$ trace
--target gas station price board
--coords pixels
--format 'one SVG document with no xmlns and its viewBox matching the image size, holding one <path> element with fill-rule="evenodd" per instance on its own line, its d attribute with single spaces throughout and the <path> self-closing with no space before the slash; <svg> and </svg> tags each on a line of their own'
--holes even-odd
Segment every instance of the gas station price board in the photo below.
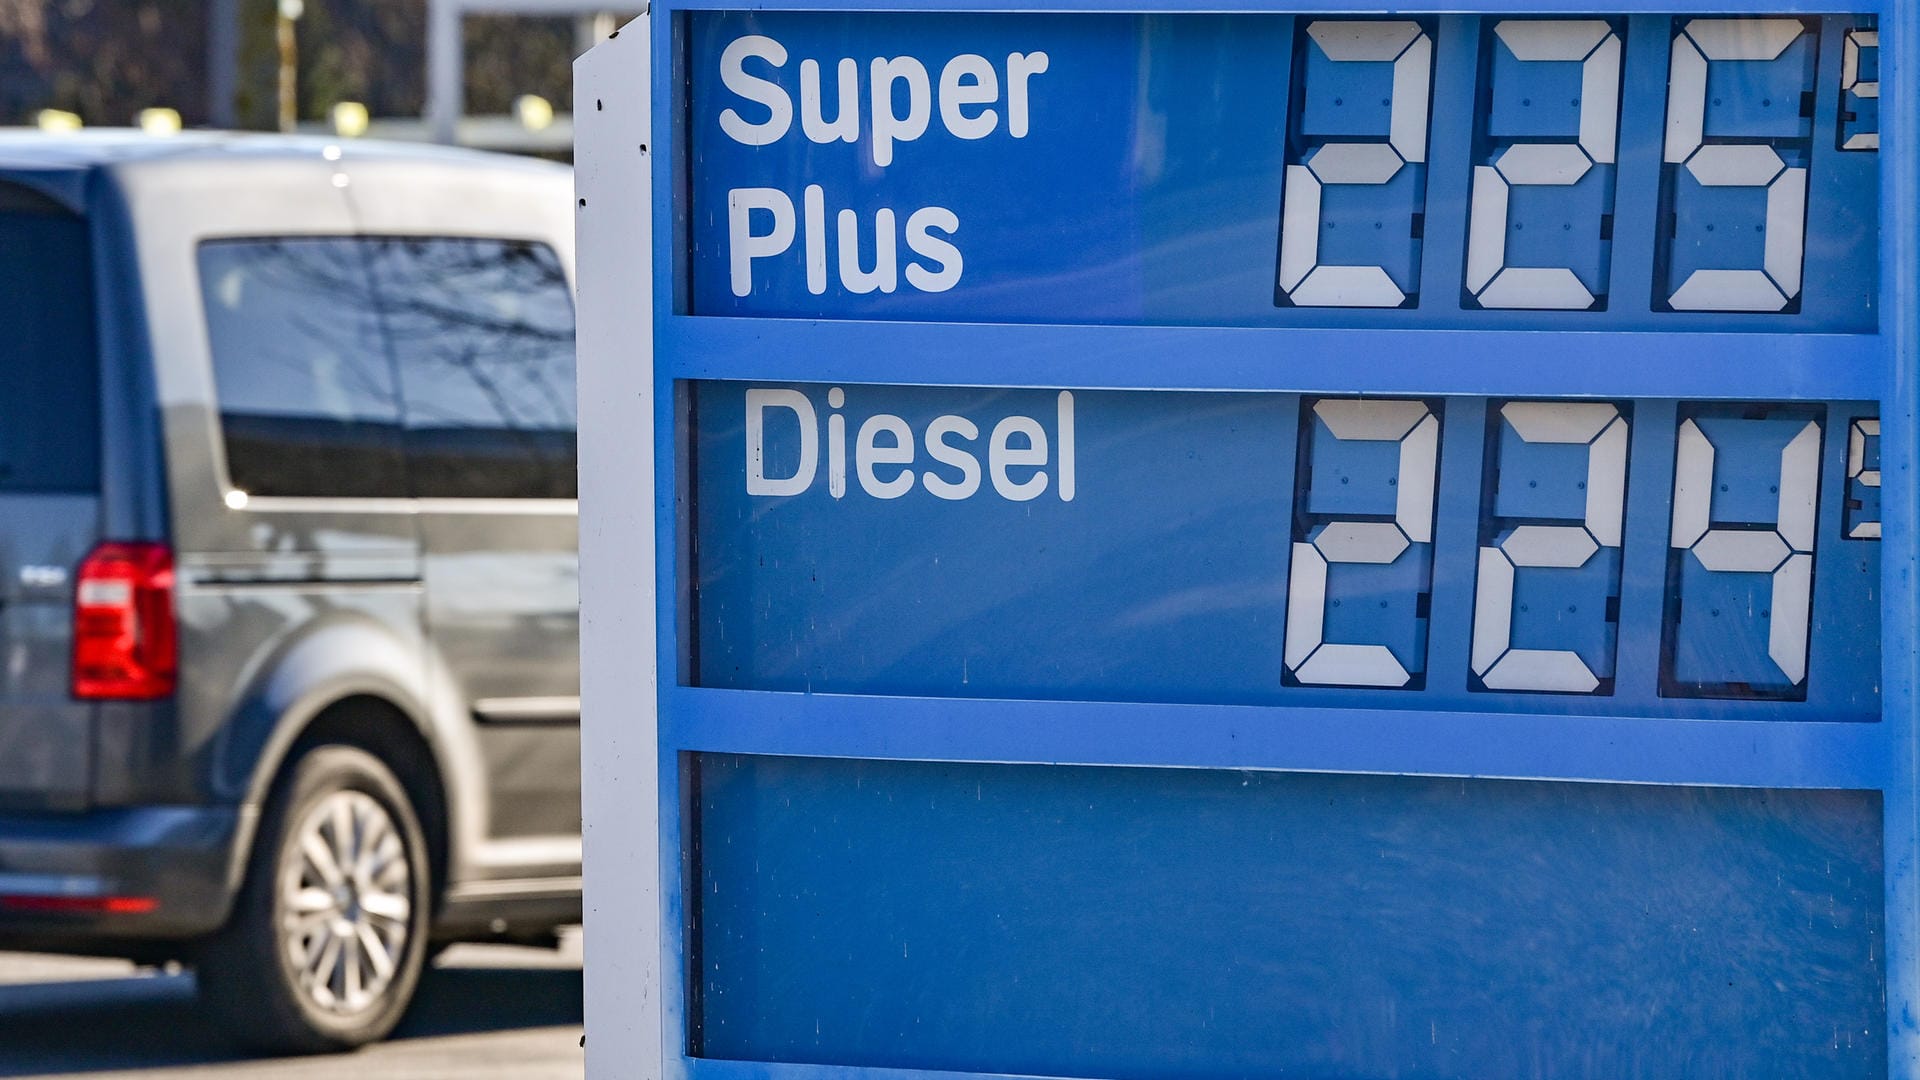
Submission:
<svg viewBox="0 0 1920 1080">
<path fill-rule="evenodd" d="M 661 1071 L 686 1077 L 995 1075 L 1091 1077 L 1920 1076 L 1912 479 L 1920 310 L 1920 69 L 1903 67 L 1920 15 L 1871 5 L 1744 10 L 1254 10 L 1222 13 L 766 8 L 667 2 L 581 99 L 617 113 L 624 79 L 643 78 L 656 153 L 637 157 L 582 112 L 583 327 L 603 317 L 603 364 L 625 364 L 622 304 L 593 294 L 593 198 L 650 183 L 651 252 L 598 251 L 649 271 L 658 585 L 658 789 L 640 820 L 658 832 Z"/>
<path fill-rule="evenodd" d="M 693 12 L 689 144 L 696 171 L 687 230 L 694 254 L 687 300 L 693 314 L 1019 321 L 1675 330 L 1872 331 L 1878 294 L 1878 29 L 1875 15 L 1411 18 L 1314 16 L 905 15 Z"/>
<path fill-rule="evenodd" d="M 1871 403 L 1634 402 L 797 386 L 695 383 L 695 530 L 711 554 L 696 555 L 695 680 L 700 686 L 837 693 L 1269 704 L 1318 701 L 1379 707 L 1694 716 L 1708 700 L 1715 716 L 1766 720 L 1875 721 L 1878 715 L 1877 411 Z M 872 604 L 865 588 L 879 550 L 912 579 L 909 603 Z"/>
</svg>

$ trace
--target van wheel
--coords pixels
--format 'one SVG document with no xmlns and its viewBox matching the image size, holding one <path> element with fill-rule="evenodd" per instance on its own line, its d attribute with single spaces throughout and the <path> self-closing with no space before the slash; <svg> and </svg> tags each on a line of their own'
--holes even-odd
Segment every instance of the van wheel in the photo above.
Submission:
<svg viewBox="0 0 1920 1080">
<path fill-rule="evenodd" d="M 426 954 L 429 874 L 424 834 L 403 788 L 385 764 L 358 748 L 327 744 L 304 753 L 271 796 L 232 920 L 207 947 L 198 966 L 201 994 L 231 1037 L 256 1049 L 282 1053 L 314 1053 L 348 1049 L 385 1037 L 398 1022 L 414 994 Z"/>
</svg>

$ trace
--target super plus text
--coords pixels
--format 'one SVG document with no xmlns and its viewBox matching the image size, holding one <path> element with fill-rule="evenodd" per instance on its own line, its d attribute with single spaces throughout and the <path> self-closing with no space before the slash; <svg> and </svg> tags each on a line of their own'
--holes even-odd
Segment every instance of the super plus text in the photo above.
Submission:
<svg viewBox="0 0 1920 1080">
<path fill-rule="evenodd" d="M 911 56 L 871 58 L 864 70 L 856 58 L 840 58 L 834 72 L 834 115 L 828 119 L 821 64 L 812 58 L 799 61 L 799 135 L 816 144 L 857 143 L 866 132 L 872 165 L 881 170 L 894 164 L 897 144 L 912 143 L 927 133 L 935 120 L 954 138 L 977 141 L 997 135 L 1020 140 L 1029 135 L 1032 80 L 1049 70 L 1046 52 L 1009 52 L 1000 64 L 980 54 L 961 54 L 948 59 L 935 75 L 924 62 Z M 838 209 L 831 234 L 827 223 L 828 195 L 820 184 L 804 185 L 797 212 L 793 193 L 777 188 L 748 187 L 729 189 L 727 201 L 730 284 L 735 296 L 751 295 L 755 260 L 789 258 L 798 238 L 810 294 L 823 295 L 829 286 L 829 243 L 835 248 L 839 285 L 851 294 L 894 293 L 902 283 L 927 294 L 948 291 L 961 281 L 965 261 L 955 241 L 962 224 L 949 208 L 924 205 L 905 214 L 904 225 L 894 208 L 879 208 L 866 225 L 854 209 Z M 771 36 L 745 35 L 731 41 L 720 57 L 721 83 L 739 100 L 718 114 L 720 130 L 740 145 L 766 147 L 794 134 L 795 104 L 787 88 L 755 71 L 778 72 L 790 61 L 787 48 Z M 872 269 L 863 266 L 862 249 L 870 242 L 874 252 Z M 912 255 L 902 264 L 901 241 Z"/>
</svg>

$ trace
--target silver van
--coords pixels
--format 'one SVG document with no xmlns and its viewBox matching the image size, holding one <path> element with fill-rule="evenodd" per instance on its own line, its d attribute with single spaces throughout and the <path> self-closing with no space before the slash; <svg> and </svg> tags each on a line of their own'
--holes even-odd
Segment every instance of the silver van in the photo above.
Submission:
<svg viewBox="0 0 1920 1080">
<path fill-rule="evenodd" d="M 473 938 L 542 941 L 581 917 L 571 175 L 560 165 L 449 150 L 260 136 L 100 134 L 0 134 L 0 947 L 94 953 L 195 965 L 203 998 L 235 1035 L 264 1049 L 319 1052 L 382 1038 L 405 1010 L 425 960 L 441 943 Z"/>
</svg>

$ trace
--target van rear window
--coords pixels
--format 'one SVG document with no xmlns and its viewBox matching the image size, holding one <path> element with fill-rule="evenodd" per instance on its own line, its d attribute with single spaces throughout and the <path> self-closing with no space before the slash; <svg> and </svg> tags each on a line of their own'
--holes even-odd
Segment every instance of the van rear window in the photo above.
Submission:
<svg viewBox="0 0 1920 1080">
<path fill-rule="evenodd" d="M 0 373 L 0 492 L 90 492 L 99 487 L 100 382 L 89 230 L 85 220 L 27 190 L 0 182 Z"/>
</svg>

